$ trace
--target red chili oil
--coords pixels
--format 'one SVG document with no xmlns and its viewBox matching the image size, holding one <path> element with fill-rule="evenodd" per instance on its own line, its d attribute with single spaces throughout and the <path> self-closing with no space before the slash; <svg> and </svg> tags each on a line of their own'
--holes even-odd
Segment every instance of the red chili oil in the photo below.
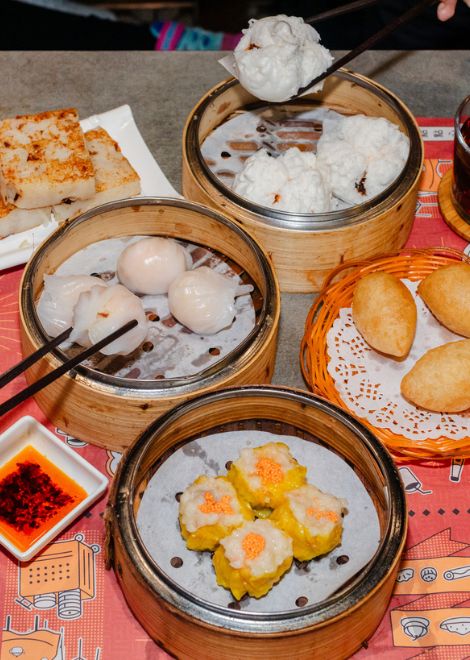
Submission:
<svg viewBox="0 0 470 660">
<path fill-rule="evenodd" d="M 0 468 L 0 532 L 22 551 L 26 550 L 87 496 L 86 491 L 32 446 L 28 445 L 9 461 Z"/>
<path fill-rule="evenodd" d="M 461 127 L 461 133 L 465 143 L 466 147 L 456 138 L 454 144 L 454 176 L 453 195 L 459 211 L 470 220 L 470 117 L 468 117 Z"/>
</svg>

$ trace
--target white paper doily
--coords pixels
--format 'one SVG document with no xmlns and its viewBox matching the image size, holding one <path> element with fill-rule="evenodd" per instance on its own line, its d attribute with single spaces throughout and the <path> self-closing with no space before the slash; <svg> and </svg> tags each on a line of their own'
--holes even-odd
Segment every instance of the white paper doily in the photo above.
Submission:
<svg viewBox="0 0 470 660">
<path fill-rule="evenodd" d="M 404 283 L 414 296 L 417 307 L 417 329 L 413 345 L 407 359 L 401 362 L 382 356 L 369 347 L 357 330 L 353 322 L 351 308 L 342 308 L 327 335 L 327 347 L 329 358 L 328 371 L 343 402 L 355 415 L 366 420 L 375 427 L 385 429 L 414 441 L 446 437 L 455 440 L 470 436 L 470 414 L 441 414 L 418 409 L 400 395 L 400 381 L 422 355 L 430 349 L 446 343 L 464 339 L 445 328 L 436 320 L 417 293 L 418 283 L 403 279 Z"/>
</svg>

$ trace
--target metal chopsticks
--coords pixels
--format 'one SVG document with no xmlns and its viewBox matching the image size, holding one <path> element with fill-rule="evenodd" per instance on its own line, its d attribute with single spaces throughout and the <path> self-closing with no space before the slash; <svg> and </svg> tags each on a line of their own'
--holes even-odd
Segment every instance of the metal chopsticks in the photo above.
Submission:
<svg viewBox="0 0 470 660">
<path fill-rule="evenodd" d="M 58 367 L 21 391 L 0 405 L 0 417 L 42 389 L 50 384 L 86 359 L 90 357 L 107 345 L 121 336 L 133 328 L 139 323 L 134 319 L 124 325 L 74 357 L 68 360 Z M 46 348 L 44 346 L 29 357 L 37 356 L 38 352 Z M 14 367 L 3 375 L 3 378 L 16 368 Z M 41 355 L 31 361 L 28 366 L 38 360 Z M 20 367 L 27 359 L 15 366 Z M 68 332 L 70 334 L 71 328 L 63 333 Z M 42 354 L 48 353 L 46 349 Z M 22 369 L 17 372 L 20 373 L 25 369 Z M 46 346 L 51 347 L 49 342 Z"/>
<path fill-rule="evenodd" d="M 296 98 L 313 87 L 333 73 L 348 63 L 363 52 L 371 48 L 377 43 L 398 28 L 418 15 L 430 5 L 437 4 L 438 0 L 422 0 L 387 25 L 335 62 L 325 71 L 305 86 L 299 89 L 297 93 L 293 96 L 291 100 Z"/>
</svg>

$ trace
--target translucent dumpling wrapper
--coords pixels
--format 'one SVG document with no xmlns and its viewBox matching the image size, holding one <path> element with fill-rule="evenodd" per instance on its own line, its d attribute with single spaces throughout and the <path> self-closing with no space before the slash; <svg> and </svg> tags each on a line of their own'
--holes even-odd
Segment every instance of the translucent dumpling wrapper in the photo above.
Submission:
<svg viewBox="0 0 470 660">
<path fill-rule="evenodd" d="M 106 283 L 96 277 L 85 275 L 60 276 L 56 275 L 44 275 L 44 288 L 37 307 L 37 312 L 41 323 L 48 336 L 55 337 L 72 325 L 74 310 L 80 296 L 84 292 L 88 291 L 93 287 L 106 287 Z"/>
<path fill-rule="evenodd" d="M 145 340 L 148 330 L 148 322 L 141 299 L 121 285 L 115 285 L 104 288 L 95 287 L 81 294 L 75 308 L 73 320 L 73 330 L 69 339 L 85 347 L 91 346 L 135 318 L 138 322 L 138 325 L 100 350 L 102 354 L 109 355 L 117 354 L 126 355 L 132 352 Z"/>
<path fill-rule="evenodd" d="M 236 314 L 235 297 L 249 293 L 254 289 L 251 285 L 240 285 L 237 280 L 228 278 L 207 267 L 203 266 L 196 269 L 187 271 L 175 279 L 170 286 L 168 293 L 168 301 L 171 314 L 183 325 L 198 334 L 214 334 L 231 324 Z"/>
<path fill-rule="evenodd" d="M 188 268 L 188 255 L 182 246 L 174 240 L 161 237 L 148 237 L 131 244 L 124 249 L 117 262 L 117 275 L 121 283 L 134 293 L 155 295 L 167 293 L 170 285 L 173 280 Z"/>
</svg>

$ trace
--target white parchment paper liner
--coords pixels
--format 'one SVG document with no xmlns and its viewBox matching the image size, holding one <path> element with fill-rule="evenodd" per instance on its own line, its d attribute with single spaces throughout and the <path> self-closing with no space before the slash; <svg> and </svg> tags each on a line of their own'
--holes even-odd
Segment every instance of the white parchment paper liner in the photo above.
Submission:
<svg viewBox="0 0 470 660">
<path fill-rule="evenodd" d="M 234 600 L 231 592 L 217 585 L 210 554 L 188 550 L 181 536 L 178 520 L 179 505 L 175 498 L 176 493 L 183 491 L 201 474 L 213 476 L 226 474 L 226 463 L 237 458 L 243 447 L 256 447 L 271 441 L 281 441 L 289 446 L 294 457 L 308 468 L 307 477 L 309 482 L 324 490 L 348 501 L 348 512 L 344 518 L 344 531 L 341 545 L 319 560 L 310 561 L 306 568 L 293 565 L 290 570 L 272 590 L 261 599 L 249 598 L 240 601 L 240 608 L 247 611 L 271 613 L 297 609 L 296 600 L 302 596 L 307 597 L 309 605 L 324 600 L 366 565 L 376 552 L 380 539 L 379 521 L 373 503 L 360 479 L 341 457 L 320 445 L 292 436 L 282 436 L 260 431 L 233 431 L 208 436 L 190 442 L 178 449 L 159 467 L 146 488 L 137 516 L 137 525 L 143 541 L 154 562 L 181 587 L 207 601 L 225 607 Z M 182 567 L 176 568 L 170 564 L 174 556 L 183 559 Z M 336 560 L 341 555 L 349 557 L 348 563 L 340 564 Z"/>
<path fill-rule="evenodd" d="M 237 297 L 235 301 L 236 316 L 234 322 L 228 327 L 212 335 L 201 335 L 190 332 L 175 320 L 173 325 L 166 325 L 165 320 L 170 316 L 167 294 L 141 296 L 145 310 L 150 310 L 156 313 L 160 320 L 149 323 L 149 331 L 145 341 L 151 341 L 154 347 L 150 352 L 142 351 L 132 362 L 113 372 L 114 377 L 137 377 L 141 379 L 154 379 L 158 374 L 168 378 L 184 377 L 194 375 L 215 364 L 237 347 L 255 326 L 255 313 L 252 299 L 249 294 Z M 92 244 L 74 254 L 60 265 L 55 274 L 60 275 L 74 275 L 98 273 L 115 273 L 118 257 L 126 246 L 139 240 L 144 236 L 135 236 L 103 240 Z M 189 255 L 195 254 L 191 268 L 196 268 L 203 264 L 224 275 L 240 282 L 240 278 L 231 268 L 229 264 L 223 261 L 215 254 L 199 246 L 181 242 Z M 115 275 L 106 282 L 111 285 L 119 282 Z M 137 376 L 128 376 L 136 368 L 141 373 Z M 94 362 L 86 361 L 85 366 L 91 366 Z M 71 345 L 64 342 L 61 349 Z"/>
</svg>

